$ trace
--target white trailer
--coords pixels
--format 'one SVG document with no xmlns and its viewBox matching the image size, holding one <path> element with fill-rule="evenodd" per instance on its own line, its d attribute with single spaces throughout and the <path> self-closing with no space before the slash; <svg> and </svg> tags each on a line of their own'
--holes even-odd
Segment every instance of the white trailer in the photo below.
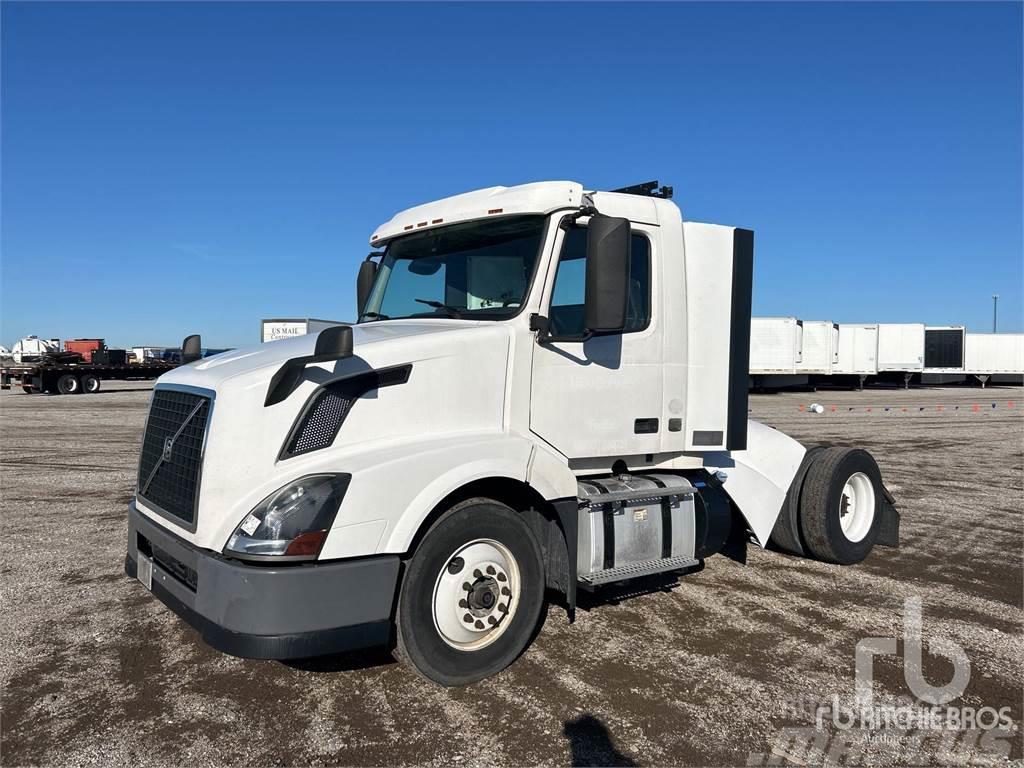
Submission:
<svg viewBox="0 0 1024 768">
<path fill-rule="evenodd" d="M 258 658 L 306 657 L 392 641 L 400 657 L 429 679 L 448 686 L 476 681 L 509 665 L 531 642 L 548 593 L 557 593 L 571 617 L 578 591 L 646 575 L 690 573 L 718 551 L 743 559 L 748 540 L 839 564 L 860 562 L 876 544 L 897 545 L 899 518 L 870 453 L 849 447 L 806 448 L 785 434 L 747 419 L 753 232 L 739 228 L 687 222 L 657 182 L 605 193 L 564 181 L 484 189 L 404 210 L 376 229 L 369 241 L 379 255 L 359 266 L 357 323 L 221 355 L 170 371 L 156 385 L 142 442 L 137 491 L 129 507 L 126 570 L 223 652 Z"/>
<path fill-rule="evenodd" d="M 839 325 L 830 321 L 811 321 L 803 320 L 802 325 L 802 355 L 796 366 L 797 371 L 807 374 L 820 375 L 829 375 L 838 364 L 839 346 Z"/>
<path fill-rule="evenodd" d="M 922 323 L 883 323 L 878 325 L 877 372 L 882 373 L 886 372 L 905 373 L 920 373 L 924 367 L 925 327 Z"/>
<path fill-rule="evenodd" d="M 276 318 L 261 320 L 261 332 L 260 339 L 261 343 L 286 339 L 309 334 L 317 334 L 326 328 L 345 324 L 339 321 L 335 321 L 307 318 Z"/>
<path fill-rule="evenodd" d="M 987 381 L 1024 384 L 1024 334 L 1003 334 L 965 333 L 965 356 L 964 371 L 976 378 L 984 385 Z"/>
<path fill-rule="evenodd" d="M 857 376 L 862 387 L 868 377 L 876 375 L 878 371 L 877 363 L 879 328 L 877 324 L 845 324 L 840 324 L 839 335 L 839 352 L 833 374 Z"/>
<path fill-rule="evenodd" d="M 805 384 L 808 379 L 807 375 L 798 372 L 798 365 L 802 362 L 803 323 L 795 317 L 755 317 L 751 319 L 750 336 L 750 359 L 749 370 L 754 387 L 778 387 L 797 384 Z"/>
</svg>

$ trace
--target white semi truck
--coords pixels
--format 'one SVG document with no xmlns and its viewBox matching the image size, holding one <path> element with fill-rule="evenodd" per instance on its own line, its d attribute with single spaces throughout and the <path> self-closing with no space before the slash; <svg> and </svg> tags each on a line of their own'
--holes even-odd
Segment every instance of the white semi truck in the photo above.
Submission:
<svg viewBox="0 0 1024 768">
<path fill-rule="evenodd" d="M 251 658 L 296 658 L 392 642 L 399 656 L 441 685 L 466 684 L 503 670 L 530 644 L 546 599 L 558 600 L 573 615 L 578 590 L 654 574 L 691 572 L 718 551 L 743 559 L 748 541 L 839 564 L 857 563 L 877 544 L 898 545 L 898 516 L 872 457 L 862 449 L 806 448 L 780 431 L 747 419 L 753 234 L 740 228 L 687 222 L 657 182 L 607 193 L 559 181 L 478 190 L 403 211 L 375 231 L 358 277 L 359 322 L 196 361 L 164 375 L 155 387 L 141 450 L 137 492 L 130 506 L 126 569 L 219 650 Z"/>
</svg>

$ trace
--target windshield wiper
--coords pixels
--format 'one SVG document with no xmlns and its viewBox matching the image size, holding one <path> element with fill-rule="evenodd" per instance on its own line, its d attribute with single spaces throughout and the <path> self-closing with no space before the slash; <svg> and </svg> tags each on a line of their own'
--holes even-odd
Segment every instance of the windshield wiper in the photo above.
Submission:
<svg viewBox="0 0 1024 768">
<path fill-rule="evenodd" d="M 360 316 L 360 320 L 364 318 L 383 320 L 391 319 L 390 317 L 384 314 L 379 313 L 371 311 L 366 311 L 368 312 L 363 312 Z"/>
<path fill-rule="evenodd" d="M 461 312 L 458 308 L 450 306 L 438 301 L 418 298 L 414 298 L 415 301 L 426 305 L 436 309 L 440 309 L 446 311 L 452 318 L 462 318 Z"/>
</svg>

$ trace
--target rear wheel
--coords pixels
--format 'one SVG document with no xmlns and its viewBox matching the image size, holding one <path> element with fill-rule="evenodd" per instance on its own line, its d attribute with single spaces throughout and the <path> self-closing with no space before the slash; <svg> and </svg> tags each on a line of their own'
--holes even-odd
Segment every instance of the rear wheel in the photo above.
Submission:
<svg viewBox="0 0 1024 768">
<path fill-rule="evenodd" d="M 88 374 L 81 377 L 80 381 L 83 392 L 88 394 L 97 393 L 100 389 L 100 380 L 96 375 Z"/>
<path fill-rule="evenodd" d="M 883 493 L 880 472 L 876 463 L 869 453 L 861 449 L 831 447 L 818 454 L 808 470 L 800 496 L 800 525 L 807 548 L 820 560 L 841 564 L 852 564 L 862 561 L 870 552 L 877 538 L 881 521 Z"/>
<path fill-rule="evenodd" d="M 81 385 L 78 379 L 74 375 L 66 374 L 59 377 L 57 384 L 58 392 L 61 394 L 76 394 L 81 392 Z"/>
<path fill-rule="evenodd" d="M 518 513 L 499 502 L 477 498 L 460 503 L 444 514 L 427 533 L 408 562 L 399 597 L 396 615 L 397 655 L 427 678 L 446 686 L 468 684 L 499 672 L 517 658 L 531 641 L 544 599 L 544 572 L 540 549 L 531 530 Z"/>
</svg>

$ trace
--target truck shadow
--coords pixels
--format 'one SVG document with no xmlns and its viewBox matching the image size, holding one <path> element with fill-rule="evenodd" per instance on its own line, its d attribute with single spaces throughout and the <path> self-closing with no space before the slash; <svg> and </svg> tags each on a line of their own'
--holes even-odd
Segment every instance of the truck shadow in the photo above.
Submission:
<svg viewBox="0 0 1024 768">
<path fill-rule="evenodd" d="M 571 766 L 604 766 L 627 767 L 639 765 L 633 758 L 617 749 L 605 724 L 591 713 L 584 713 L 573 719 L 565 721 L 563 731 L 571 747 Z"/>
<path fill-rule="evenodd" d="M 279 662 L 284 666 L 300 671 L 318 673 L 334 673 L 349 672 L 385 666 L 396 663 L 389 651 L 385 648 L 381 647 L 335 654 L 311 658 L 286 660 Z"/>
</svg>

